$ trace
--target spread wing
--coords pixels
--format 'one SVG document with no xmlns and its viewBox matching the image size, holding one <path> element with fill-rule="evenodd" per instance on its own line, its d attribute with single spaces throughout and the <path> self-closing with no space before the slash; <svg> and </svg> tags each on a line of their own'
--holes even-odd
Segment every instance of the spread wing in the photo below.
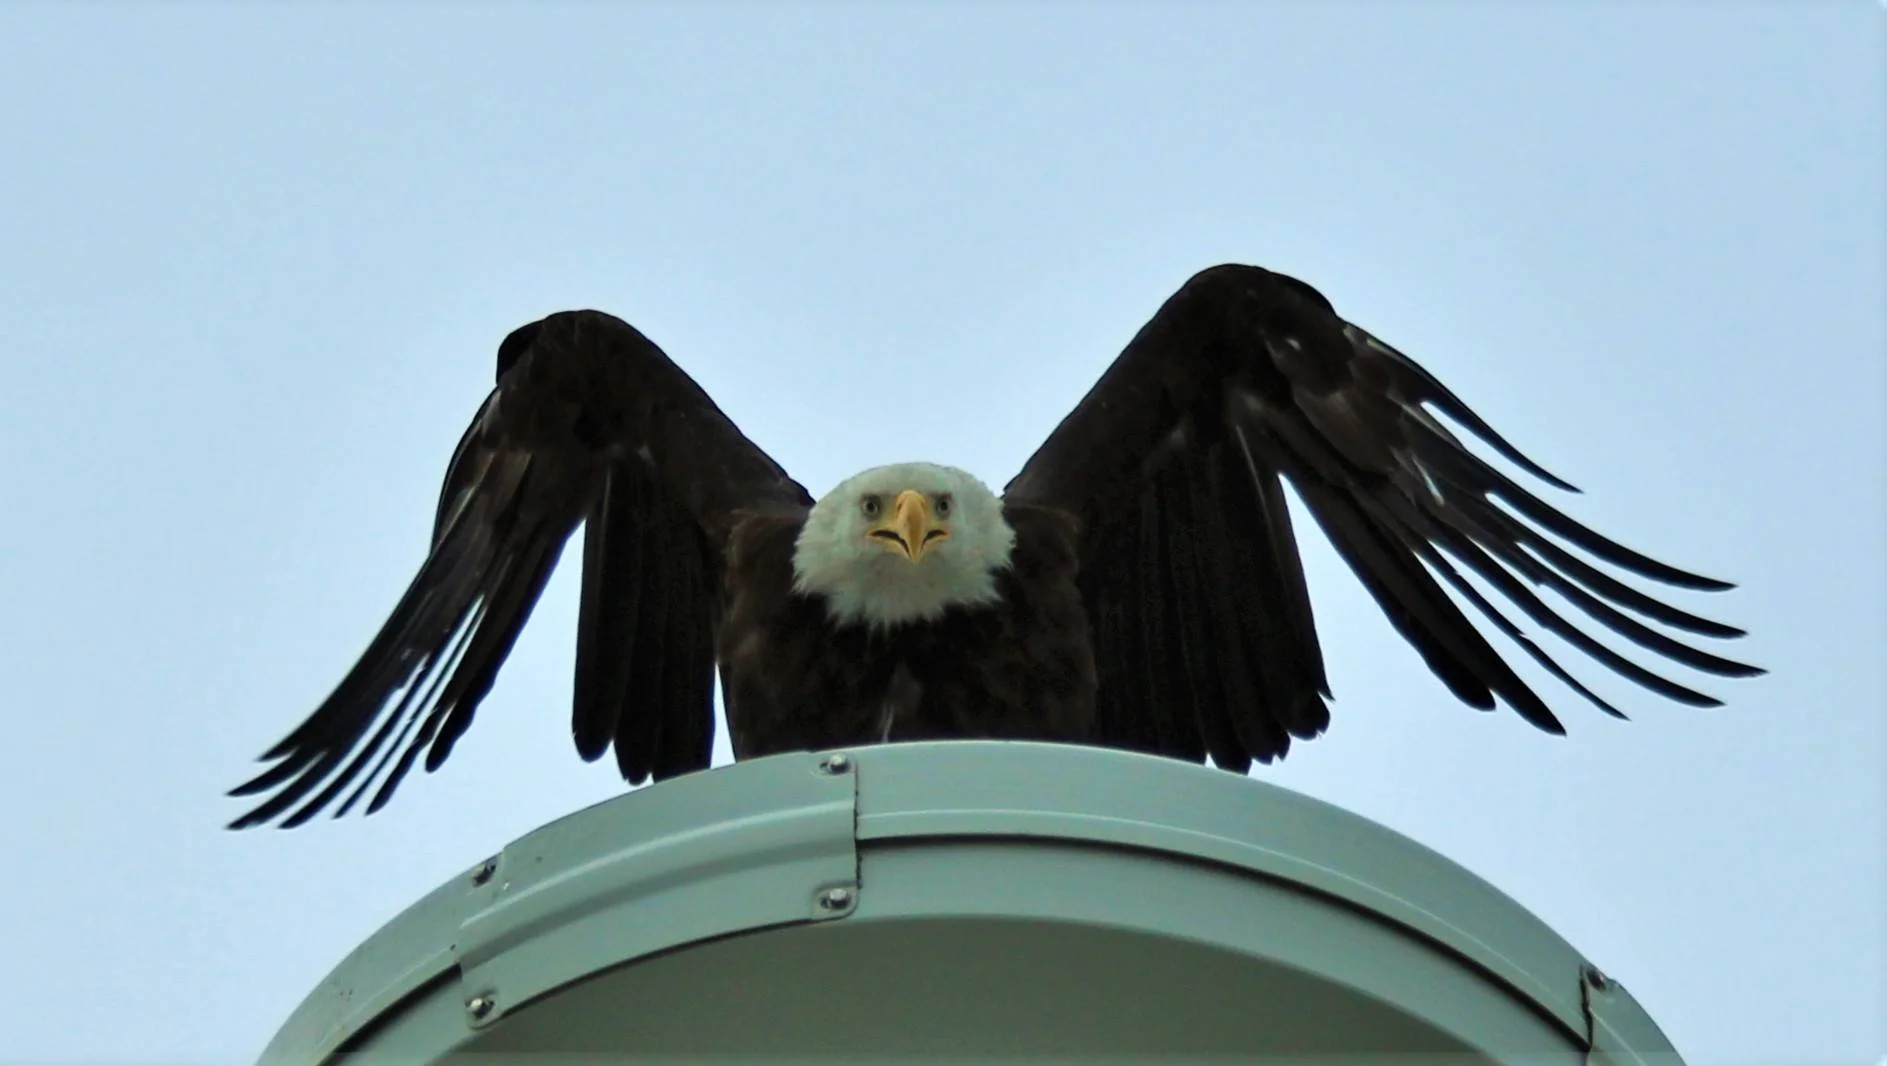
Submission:
<svg viewBox="0 0 1887 1066">
<path fill-rule="evenodd" d="M 558 313 L 514 331 L 499 348 L 497 382 L 452 456 L 440 498 L 431 550 L 377 635 L 330 696 L 262 759 L 274 763 L 231 795 L 270 795 L 231 826 L 296 825 L 331 807 L 338 817 L 365 798 L 369 814 L 386 803 L 423 751 L 427 770 L 437 769 L 470 724 L 576 527 L 586 523 L 573 712 L 573 734 L 581 757 L 594 761 L 613 745 L 622 775 L 633 783 L 708 766 L 712 739 L 713 638 L 719 610 L 721 554 L 734 521 L 744 511 L 809 507 L 809 496 L 730 422 L 700 387 L 635 328 L 599 311 Z"/>
<path fill-rule="evenodd" d="M 1629 585 L 1598 565 L 1687 589 L 1722 590 L 1732 586 L 1651 560 L 1577 523 L 1466 449 L 1437 414 L 1468 430 L 1521 469 L 1559 488 L 1576 491 L 1523 456 L 1418 364 L 1337 315 L 1325 299 L 1303 282 L 1254 267 L 1229 265 L 1202 271 L 1171 297 L 1008 486 L 1005 497 L 1068 509 L 1083 521 L 1082 580 L 1100 671 L 1097 741 L 1245 769 L 1326 728 L 1330 693 L 1283 487 L 1288 478 L 1319 525 L 1400 633 L 1459 700 L 1485 710 L 1502 701 L 1544 731 L 1564 732 L 1557 718 L 1461 609 L 1463 600 L 1553 675 L 1607 713 L 1623 715 L 1571 675 L 1465 576 L 1476 575 L 1535 625 L 1652 692 L 1698 707 L 1720 702 L 1618 654 L 1543 600 L 1533 588 L 1550 588 L 1598 625 L 1660 657 L 1709 674 L 1738 678 L 1763 672 L 1689 645 L 1646 622 L 1721 640 L 1743 632 L 1681 610 Z"/>
</svg>

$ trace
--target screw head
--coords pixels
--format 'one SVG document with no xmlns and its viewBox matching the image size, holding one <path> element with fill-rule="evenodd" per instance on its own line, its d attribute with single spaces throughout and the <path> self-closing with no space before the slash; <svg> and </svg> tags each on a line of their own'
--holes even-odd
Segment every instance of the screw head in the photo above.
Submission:
<svg viewBox="0 0 1887 1066">
<path fill-rule="evenodd" d="M 851 888 L 843 886 L 836 886 L 825 890 L 818 896 L 818 904 L 821 909 L 828 911 L 839 911 L 847 909 L 852 905 L 854 898 L 854 893 Z"/>
<path fill-rule="evenodd" d="M 839 775 L 849 772 L 852 766 L 852 759 L 848 754 L 841 752 L 836 752 L 828 755 L 821 761 L 820 768 L 823 772 L 832 775 Z"/>
<path fill-rule="evenodd" d="M 489 994 L 482 994 L 474 996 L 467 1000 L 465 1005 L 467 1013 L 474 1019 L 483 1019 L 490 1015 L 495 1007 L 495 998 Z"/>
<path fill-rule="evenodd" d="M 1588 964 L 1584 968 L 1584 976 L 1588 985 L 1597 990 L 1604 991 L 1610 988 L 1612 983 L 1609 977 L 1596 967 Z"/>
<path fill-rule="evenodd" d="M 471 877 L 472 884 L 476 886 L 485 884 L 490 881 L 495 873 L 497 863 L 495 858 L 485 861 L 476 868 Z"/>
</svg>

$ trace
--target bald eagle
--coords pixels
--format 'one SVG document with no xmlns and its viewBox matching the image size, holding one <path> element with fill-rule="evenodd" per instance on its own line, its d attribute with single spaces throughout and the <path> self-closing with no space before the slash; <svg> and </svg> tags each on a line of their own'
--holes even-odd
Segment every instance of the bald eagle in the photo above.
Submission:
<svg viewBox="0 0 1887 1066">
<path fill-rule="evenodd" d="M 443 482 L 430 553 L 382 628 L 327 700 L 262 759 L 274 763 L 231 794 L 272 794 L 231 825 L 300 824 L 324 809 L 381 808 L 423 751 L 429 772 L 443 763 L 471 722 L 574 530 L 585 527 L 572 725 L 577 754 L 593 761 L 612 748 L 625 781 L 667 778 L 709 765 L 716 667 L 735 757 L 914 739 L 995 738 L 1089 743 L 1212 763 L 1240 774 L 1326 729 L 1330 692 L 1284 490 L 1286 480 L 1395 627 L 1459 701 L 1486 710 L 1501 700 L 1538 728 L 1560 734 L 1562 724 L 1470 621 L 1444 584 L 1552 675 L 1608 714 L 1623 715 L 1557 664 L 1463 575 L 1476 574 L 1539 627 L 1657 694 L 1698 707 L 1720 702 L 1644 668 L 1574 626 L 1532 591 L 1541 585 L 1641 648 L 1711 675 L 1752 676 L 1761 670 L 1688 646 L 1645 621 L 1720 640 L 1743 633 L 1663 603 L 1577 555 L 1677 587 L 1718 591 L 1732 586 L 1651 560 L 1575 522 L 1466 449 L 1440 414 L 1537 479 L 1577 492 L 1517 451 L 1416 362 L 1345 319 L 1309 284 L 1255 266 L 1222 265 L 1197 274 L 1166 302 L 999 496 L 967 472 L 925 462 L 880 466 L 847 479 L 817 501 L 737 429 L 697 384 L 633 326 L 600 311 L 561 312 L 516 329 L 498 347 L 496 384 L 458 445 Z"/>
</svg>

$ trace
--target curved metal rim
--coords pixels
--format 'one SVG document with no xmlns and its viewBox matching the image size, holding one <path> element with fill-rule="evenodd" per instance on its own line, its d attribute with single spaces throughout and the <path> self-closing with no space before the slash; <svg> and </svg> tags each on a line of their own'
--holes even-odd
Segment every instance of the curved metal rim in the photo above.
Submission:
<svg viewBox="0 0 1887 1066">
<path fill-rule="evenodd" d="M 951 741 L 852 748 L 835 760 L 830 753 L 787 754 L 693 774 L 619 796 L 558 820 L 508 845 L 489 878 L 477 866 L 410 906 L 356 949 L 303 1001 L 262 1055 L 264 1061 L 318 1062 L 367 1025 L 455 967 L 487 969 L 549 933 L 588 947 L 555 982 L 543 976 L 516 1003 L 605 967 L 699 940 L 782 924 L 844 917 L 850 906 L 821 909 L 820 892 L 856 879 L 858 847 L 949 837 L 1078 842 L 1202 862 L 1293 885 L 1387 921 L 1463 958 L 1580 1039 L 1588 1032 L 1582 981 L 1589 968 L 1571 945 L 1523 907 L 1454 862 L 1374 822 L 1276 786 L 1188 763 L 1103 749 L 1021 742 Z M 777 874 L 771 902 L 676 925 L 671 933 L 596 947 L 594 932 L 616 928 L 607 916 L 624 907 L 650 907 L 648 860 L 668 848 L 669 875 L 657 887 L 671 889 L 694 869 L 733 879 Z M 767 823 L 797 825 L 793 849 L 754 848 Z M 507 877 L 527 854 L 531 876 Z M 536 967 L 567 962 L 544 958 L 540 945 Z"/>
</svg>

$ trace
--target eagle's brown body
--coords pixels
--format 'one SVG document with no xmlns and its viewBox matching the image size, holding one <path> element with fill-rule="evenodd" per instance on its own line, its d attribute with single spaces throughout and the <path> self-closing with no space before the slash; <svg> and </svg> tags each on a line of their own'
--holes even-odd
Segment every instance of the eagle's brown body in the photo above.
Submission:
<svg viewBox="0 0 1887 1066">
<path fill-rule="evenodd" d="M 972 737 L 1077 742 L 1093 741 L 1096 674 L 1086 614 L 1077 580 L 1078 529 L 1066 515 L 1025 505 L 1009 505 L 1003 513 L 1017 534 L 1012 569 L 998 577 L 1003 599 L 995 605 L 952 608 L 933 623 L 885 628 L 833 621 L 823 600 L 792 589 L 792 551 L 802 522 L 788 518 L 759 518 L 743 524 L 733 536 L 726 613 L 721 621 L 717 646 L 730 739 L 737 758 L 885 741 Z M 1014 714 L 1015 707 L 1031 707 L 1029 715 Z"/>
</svg>

